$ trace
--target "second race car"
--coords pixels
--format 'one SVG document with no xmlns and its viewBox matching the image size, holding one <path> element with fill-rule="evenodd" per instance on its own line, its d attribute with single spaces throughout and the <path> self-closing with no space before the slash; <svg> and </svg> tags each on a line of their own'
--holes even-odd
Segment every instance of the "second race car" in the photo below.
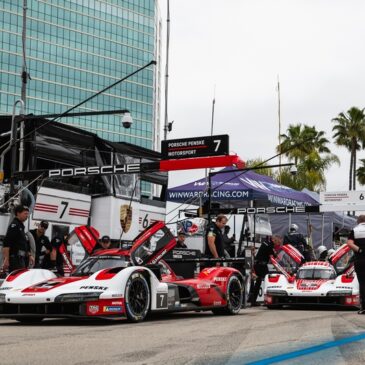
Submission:
<svg viewBox="0 0 365 365">
<path fill-rule="evenodd" d="M 269 274 L 265 277 L 264 290 L 264 297 L 265 303 L 268 308 L 280 308 L 284 306 L 303 305 L 335 305 L 342 306 L 359 307 L 359 286 L 358 282 L 352 261 L 352 251 L 348 245 L 344 244 L 331 255 L 328 261 L 314 261 L 303 263 L 303 257 L 292 245 L 284 245 L 276 258 L 271 258 L 272 263 L 278 272 Z"/>
</svg>

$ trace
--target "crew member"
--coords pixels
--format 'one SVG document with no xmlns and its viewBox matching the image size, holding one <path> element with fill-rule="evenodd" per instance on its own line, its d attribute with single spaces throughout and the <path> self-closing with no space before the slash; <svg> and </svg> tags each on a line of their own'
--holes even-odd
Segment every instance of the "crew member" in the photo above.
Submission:
<svg viewBox="0 0 365 365">
<path fill-rule="evenodd" d="M 290 244 L 298 250 L 304 257 L 306 261 L 310 261 L 311 260 L 310 255 L 310 248 L 307 243 L 304 236 L 300 233 L 298 231 L 298 226 L 295 224 L 291 224 L 288 234 L 284 236 L 284 244 Z"/>
<path fill-rule="evenodd" d="M 257 299 L 260 289 L 262 281 L 269 272 L 267 266 L 270 260 L 270 256 L 276 256 L 276 252 L 280 247 L 282 245 L 283 241 L 282 237 L 278 235 L 273 235 L 272 237 L 262 243 L 255 257 L 254 266 L 254 273 L 256 277 L 252 290 L 250 294 L 250 298 L 251 306 L 258 306 Z"/>
<path fill-rule="evenodd" d="M 187 245 L 185 243 L 186 236 L 184 232 L 179 232 L 177 238 L 177 242 L 175 248 L 187 248 Z"/>
<path fill-rule="evenodd" d="M 8 228 L 4 239 L 3 256 L 3 271 L 9 271 L 10 272 L 17 269 L 25 268 L 28 260 L 30 266 L 34 265 L 34 257 L 31 255 L 29 242 L 24 230 L 25 230 L 24 222 L 28 219 L 29 213 L 29 208 L 22 205 L 17 205 L 14 209 L 15 216 Z"/>
<path fill-rule="evenodd" d="M 318 260 L 321 261 L 326 261 L 328 258 L 328 251 L 326 246 L 322 245 L 320 246 L 319 246 L 317 250 L 318 252 Z"/>
<path fill-rule="evenodd" d="M 235 247 L 233 244 L 235 241 L 235 234 L 233 234 L 230 238 L 228 235 L 230 231 L 230 226 L 226 225 L 223 230 L 223 235 L 224 247 L 225 249 L 228 253 L 230 257 L 234 257 L 235 255 Z"/>
<path fill-rule="evenodd" d="M 50 245 L 50 253 L 45 255 L 42 264 L 42 268 L 56 271 L 59 275 L 63 276 L 64 274 L 63 263 L 63 259 L 62 255 L 59 250 L 61 245 L 62 245 L 63 241 L 62 237 L 59 235 L 57 235 L 51 240 Z"/>
<path fill-rule="evenodd" d="M 355 270 L 359 284 L 360 294 L 360 303 L 361 307 L 358 313 L 361 314 L 365 314 L 365 215 L 360 215 L 357 220 L 358 225 L 354 227 L 350 234 L 348 238 L 347 244 L 354 252 L 354 264 Z"/>
<path fill-rule="evenodd" d="M 46 230 L 47 230 L 49 225 L 47 221 L 41 221 L 36 229 L 30 230 L 30 232 L 34 238 L 36 248 L 35 255 L 35 261 L 34 268 L 40 268 L 43 259 L 45 254 L 50 254 L 52 248 L 51 247 L 49 239 L 45 234 Z"/>
<path fill-rule="evenodd" d="M 111 240 L 109 236 L 108 235 L 104 235 L 99 241 L 93 250 L 93 252 L 100 250 L 107 249 L 109 249 L 111 245 Z"/>
<path fill-rule="evenodd" d="M 228 220 L 226 216 L 222 215 L 218 215 L 215 222 L 212 222 L 209 226 L 207 230 L 206 237 L 206 243 L 205 254 L 210 258 L 215 258 L 224 257 L 224 243 L 222 230 L 226 224 Z M 220 263 L 217 263 L 216 266 L 220 266 Z"/>
</svg>

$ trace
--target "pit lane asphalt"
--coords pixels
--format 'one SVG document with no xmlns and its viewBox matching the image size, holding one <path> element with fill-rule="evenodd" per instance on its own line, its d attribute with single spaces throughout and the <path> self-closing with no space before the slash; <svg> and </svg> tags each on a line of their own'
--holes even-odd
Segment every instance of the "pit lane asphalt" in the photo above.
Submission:
<svg viewBox="0 0 365 365">
<path fill-rule="evenodd" d="M 41 365 L 60 364 L 84 365 L 89 364 L 133 364 L 138 365 L 161 364 L 165 365 L 176 364 L 203 365 L 207 364 L 220 365 L 239 365 L 254 362 L 264 364 L 261 360 L 276 356 L 349 337 L 351 342 L 340 346 L 335 346 L 278 363 L 283 364 L 365 364 L 365 340 L 352 341 L 353 336 L 365 334 L 365 315 L 358 315 L 356 311 L 348 311 L 328 309 L 300 309 L 268 310 L 263 307 L 243 309 L 238 316 L 214 316 L 210 312 L 169 314 L 154 316 L 146 322 L 135 324 L 124 322 L 77 322 L 69 320 L 46 320 L 36 325 L 24 325 L 11 320 L 0 319 L 0 364 L 37 364 Z"/>
</svg>

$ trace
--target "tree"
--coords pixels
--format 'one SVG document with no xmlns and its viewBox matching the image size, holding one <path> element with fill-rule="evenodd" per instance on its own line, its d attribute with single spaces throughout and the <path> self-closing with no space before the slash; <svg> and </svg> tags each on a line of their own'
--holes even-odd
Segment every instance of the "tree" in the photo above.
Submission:
<svg viewBox="0 0 365 365">
<path fill-rule="evenodd" d="M 325 187 L 326 183 L 325 174 L 325 170 L 329 169 L 333 163 L 339 164 L 340 162 L 337 156 L 331 153 L 327 145 L 329 142 L 325 137 L 325 132 L 321 131 L 317 131 L 315 127 L 300 124 L 294 125 L 293 124 L 288 126 L 287 134 L 281 135 L 283 142 L 277 147 L 278 153 L 282 152 L 288 159 L 296 164 L 298 171 L 295 177 L 291 175 L 289 169 L 282 169 L 281 175 L 276 177 L 282 184 L 287 185 L 295 189 L 301 190 L 305 187 L 311 190 L 318 190 Z"/>
<path fill-rule="evenodd" d="M 246 167 L 249 168 L 268 165 L 266 163 L 262 163 L 265 161 L 261 158 L 254 158 L 256 159 L 251 159 L 246 161 Z M 255 173 L 256 172 L 259 174 L 268 175 L 266 176 L 274 177 L 274 172 L 272 168 L 262 168 L 258 169 L 255 169 Z"/>
<path fill-rule="evenodd" d="M 358 181 L 360 184 L 361 185 L 365 185 L 365 159 L 360 159 L 362 166 L 357 169 L 356 174 Z"/>
<path fill-rule="evenodd" d="M 335 124 L 332 129 L 335 142 L 338 146 L 343 146 L 350 151 L 349 185 L 349 190 L 356 190 L 356 166 L 357 152 L 361 147 L 364 148 L 365 138 L 365 118 L 364 109 L 360 109 L 356 107 L 351 107 L 346 113 L 342 112 L 337 117 L 332 119 Z"/>
</svg>

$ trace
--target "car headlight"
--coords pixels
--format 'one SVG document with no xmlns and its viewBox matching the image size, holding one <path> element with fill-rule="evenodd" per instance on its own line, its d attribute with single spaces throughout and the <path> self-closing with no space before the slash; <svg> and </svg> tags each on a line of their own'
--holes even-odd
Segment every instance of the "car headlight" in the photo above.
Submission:
<svg viewBox="0 0 365 365">
<path fill-rule="evenodd" d="M 55 298 L 55 302 L 77 302 L 94 301 L 99 300 L 99 298 L 102 293 L 103 292 L 87 292 L 83 293 L 75 293 L 63 294 L 59 295 Z"/>
<path fill-rule="evenodd" d="M 267 290 L 267 293 L 266 294 L 270 296 L 286 296 L 289 294 L 284 290 Z"/>
<path fill-rule="evenodd" d="M 327 294 L 327 296 L 347 296 L 352 295 L 352 290 L 340 290 L 338 291 L 329 291 Z"/>
<path fill-rule="evenodd" d="M 5 299 L 6 295 L 4 294 L 0 294 L 0 304 L 5 303 Z"/>
</svg>

